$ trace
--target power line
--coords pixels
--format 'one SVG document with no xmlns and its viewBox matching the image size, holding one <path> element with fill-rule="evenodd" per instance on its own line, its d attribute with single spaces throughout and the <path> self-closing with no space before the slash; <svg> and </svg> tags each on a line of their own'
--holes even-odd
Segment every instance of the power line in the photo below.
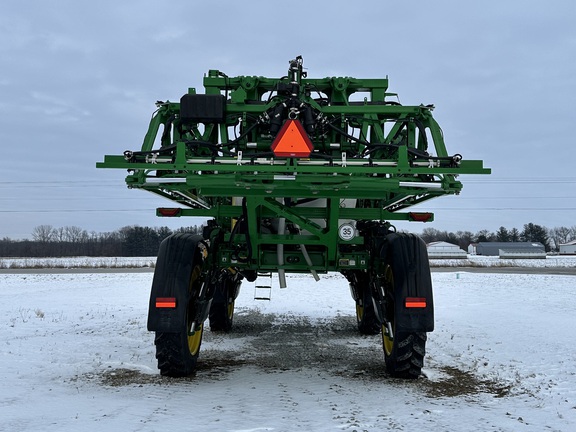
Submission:
<svg viewBox="0 0 576 432">
<path fill-rule="evenodd" d="M 462 196 L 446 195 L 446 197 L 450 197 L 454 196 L 454 199 L 461 200 L 481 200 L 488 199 L 495 200 L 508 199 L 519 200 L 526 199 L 524 200 L 533 199 L 576 199 L 576 196 L 532 196 L 534 195 L 526 196 L 500 196 L 496 195 L 492 196 Z M 141 194 L 137 196 L 127 197 L 120 197 L 98 196 L 90 195 L 90 201 L 99 200 L 120 200 L 124 201 L 131 200 L 141 200 L 154 198 L 151 194 L 142 195 Z M 60 198 L 45 197 L 33 198 L 29 198 L 28 201 L 69 201 L 70 197 Z M 24 201 L 21 196 L 16 197 L 0 197 L 0 200 L 17 200 L 19 203 Z"/>
<path fill-rule="evenodd" d="M 495 184 L 557 184 L 576 183 L 576 178 L 510 178 L 499 178 L 501 179 L 493 178 L 486 178 L 484 179 L 464 179 L 463 183 L 467 184 L 468 183 Z"/>
<path fill-rule="evenodd" d="M 47 210 L 0 210 L 0 213 L 11 213 L 13 214 L 18 213 L 85 213 L 108 212 L 132 212 L 155 211 L 156 207 L 153 208 L 141 209 L 69 209 Z"/>
<path fill-rule="evenodd" d="M 20 197 L 0 197 L 0 201 L 16 201 L 20 204 L 24 202 L 31 202 L 48 201 L 53 202 L 62 201 L 71 202 L 71 197 L 55 198 L 47 197 L 43 197 L 35 198 L 29 198 L 23 199 Z M 146 198 L 141 197 L 104 197 L 106 196 L 98 197 L 90 196 L 88 201 L 92 202 L 104 200 L 107 201 L 117 200 L 126 201 L 144 201 L 155 198 L 151 195 L 146 195 Z"/>
<path fill-rule="evenodd" d="M 494 196 L 486 197 L 488 196 L 482 197 L 462 197 L 460 196 L 456 199 L 461 200 L 468 200 L 491 199 L 495 200 L 504 199 L 522 199 L 526 200 L 531 199 L 576 199 L 576 196 L 560 196 L 556 197 L 544 196 Z"/>
<path fill-rule="evenodd" d="M 15 184 L 13 183 L 22 184 L 69 184 L 72 182 L 75 184 L 90 184 L 95 182 L 102 183 L 108 183 L 113 184 L 117 181 L 109 180 L 104 181 L 100 180 L 69 180 L 53 181 L 47 180 L 49 181 L 0 181 L 0 184 Z"/>
<path fill-rule="evenodd" d="M 77 189 L 79 188 L 86 189 L 87 187 L 92 188 L 108 188 L 122 186 L 126 187 L 125 183 L 121 182 L 118 182 L 110 184 L 93 183 L 79 184 L 75 183 L 66 185 L 62 184 L 53 185 L 44 183 L 35 183 L 21 184 L 18 182 L 14 182 L 10 183 L 4 183 L 4 185 L 0 185 L 0 189 L 21 189 L 25 188 L 34 189 L 69 189 L 67 188 Z"/>
<path fill-rule="evenodd" d="M 107 187 L 112 186 L 125 185 L 124 181 L 102 180 L 65 180 L 61 181 L 0 181 L 0 188 L 8 187 L 22 187 L 47 188 L 85 188 L 85 186 L 96 187 Z M 464 184 L 472 183 L 491 184 L 539 184 L 543 183 L 550 184 L 555 184 L 576 183 L 576 177 L 542 177 L 538 178 L 530 177 L 503 177 L 497 178 L 493 177 L 471 178 L 475 175 L 466 176 L 463 180 Z"/>
<path fill-rule="evenodd" d="M 520 208 L 508 207 L 475 207 L 471 208 L 451 207 L 439 207 L 435 208 L 427 207 L 427 210 L 434 211 L 442 211 L 446 210 L 455 211 L 534 211 L 575 211 L 576 207 L 548 207 L 544 208 L 540 207 L 524 207 Z M 151 208 L 141 209 L 58 209 L 48 210 L 50 209 L 32 210 L 0 210 L 0 213 L 14 214 L 29 213 L 94 213 L 103 212 L 107 213 L 114 212 L 135 212 L 156 211 L 156 207 Z"/>
<path fill-rule="evenodd" d="M 444 207 L 440 208 L 428 208 L 434 211 L 442 210 L 465 211 L 522 211 L 572 211 L 576 210 L 576 207 L 567 207 L 563 208 L 555 207 L 548 207 L 544 208 L 540 207 L 527 207 L 523 208 L 501 207 L 493 207 L 489 208 L 485 207 L 470 208 L 450 207 Z"/>
</svg>

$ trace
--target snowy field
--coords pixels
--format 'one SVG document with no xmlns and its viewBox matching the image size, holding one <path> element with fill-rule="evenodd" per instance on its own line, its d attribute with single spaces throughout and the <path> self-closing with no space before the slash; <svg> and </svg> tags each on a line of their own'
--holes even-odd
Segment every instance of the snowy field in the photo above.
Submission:
<svg viewBox="0 0 576 432">
<path fill-rule="evenodd" d="M 156 257 L 67 257 L 63 258 L 0 258 L 0 269 L 49 268 L 131 268 L 154 267 L 156 262 Z"/>
<path fill-rule="evenodd" d="M 548 256 L 544 259 L 502 259 L 497 256 L 490 256 L 468 255 L 467 259 L 430 259 L 430 263 L 431 267 L 521 267 L 554 268 L 572 268 L 576 267 L 576 256 L 572 255 L 554 255 Z"/>
<path fill-rule="evenodd" d="M 154 268 L 157 257 L 66 257 L 64 258 L 0 258 L 0 269 L 53 268 L 129 268 Z M 545 259 L 502 259 L 498 257 L 488 256 L 468 255 L 467 259 L 431 259 L 429 264 L 433 267 L 529 267 L 562 268 L 576 267 L 576 256 L 562 255 L 549 256 Z"/>
<path fill-rule="evenodd" d="M 576 276 L 448 272 L 433 274 L 436 310 L 436 330 L 429 334 L 424 378 L 414 381 L 393 380 L 385 373 L 380 336 L 359 336 L 355 330 L 354 306 L 345 280 L 337 275 L 323 276 L 318 284 L 306 276 L 289 276 L 287 289 L 273 288 L 271 301 L 254 301 L 254 284 L 245 284 L 237 301 L 234 332 L 227 334 L 205 331 L 198 373 L 187 379 L 169 379 L 158 376 L 154 356 L 153 335 L 146 330 L 147 302 L 153 273 L 0 274 L 1 354 L 0 431 L 284 431 L 565 431 L 576 431 L 576 307 Z"/>
</svg>

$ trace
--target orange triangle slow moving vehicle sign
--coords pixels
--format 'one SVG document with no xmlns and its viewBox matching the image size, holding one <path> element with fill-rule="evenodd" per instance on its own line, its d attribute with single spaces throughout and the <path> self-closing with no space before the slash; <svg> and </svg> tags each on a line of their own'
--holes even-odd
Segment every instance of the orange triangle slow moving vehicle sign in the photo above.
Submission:
<svg viewBox="0 0 576 432">
<path fill-rule="evenodd" d="M 275 156 L 280 157 L 294 157 L 305 158 L 309 156 L 314 147 L 303 126 L 298 120 L 290 119 L 282 126 L 271 147 L 272 150 Z"/>
</svg>

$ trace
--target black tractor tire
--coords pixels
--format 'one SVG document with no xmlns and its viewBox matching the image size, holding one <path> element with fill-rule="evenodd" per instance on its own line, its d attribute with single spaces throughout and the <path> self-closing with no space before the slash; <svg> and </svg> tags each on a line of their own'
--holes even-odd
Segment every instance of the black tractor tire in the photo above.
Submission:
<svg viewBox="0 0 576 432">
<path fill-rule="evenodd" d="M 382 293 L 385 297 L 386 310 L 385 320 L 388 324 L 382 323 L 382 333 L 383 347 L 387 372 L 394 377 L 406 379 L 415 379 L 420 376 L 424 362 L 427 333 L 397 330 L 400 326 L 398 320 L 401 315 L 399 309 L 401 302 L 396 302 L 395 295 L 401 290 L 398 285 L 402 275 L 414 274 L 414 268 L 418 267 L 417 273 L 422 278 L 431 278 L 426 250 L 422 251 L 425 246 L 418 237 L 412 234 L 399 234 L 404 238 L 395 242 L 393 247 L 387 251 L 382 278 L 383 282 Z M 405 283 L 411 284 L 418 283 L 419 277 L 405 278 Z M 389 328 L 393 331 L 391 337 Z"/>
<path fill-rule="evenodd" d="M 241 282 L 240 280 L 235 280 L 231 278 L 224 278 L 217 287 L 215 295 L 210 308 L 209 315 L 210 330 L 213 331 L 224 332 L 228 332 L 232 329 L 233 323 L 235 300 L 238 294 Z"/>
<path fill-rule="evenodd" d="M 374 308 L 371 291 L 367 283 L 363 285 L 354 287 L 359 294 L 359 298 L 356 301 L 356 313 L 358 330 L 361 334 L 368 335 L 375 335 L 381 332 L 381 323 L 378 318 Z"/>
<path fill-rule="evenodd" d="M 188 285 L 183 288 L 188 290 L 188 302 L 186 310 L 186 317 L 178 332 L 155 332 L 156 357 L 161 375 L 172 377 L 181 377 L 188 376 L 194 372 L 199 354 L 203 332 L 203 324 L 199 325 L 193 332 L 191 328 L 197 305 L 198 295 L 202 284 L 201 277 L 201 267 L 203 260 L 202 252 L 199 248 L 194 254 L 186 253 L 187 248 L 197 246 L 196 236 L 186 235 L 173 236 L 168 247 L 160 248 L 158 260 L 167 263 L 162 268 L 167 270 L 165 274 L 157 275 L 168 284 L 176 284 L 184 282 Z M 183 278 L 174 277 L 168 273 L 176 268 L 184 269 L 185 274 Z M 189 260 L 191 255 L 191 262 L 184 262 Z"/>
<path fill-rule="evenodd" d="M 368 277 L 366 273 L 361 271 L 349 271 L 342 274 L 348 279 L 352 297 L 356 304 L 356 309 L 357 326 L 360 333 L 366 335 L 375 335 L 381 332 L 381 324 L 375 310 L 370 287 L 368 281 Z"/>
</svg>

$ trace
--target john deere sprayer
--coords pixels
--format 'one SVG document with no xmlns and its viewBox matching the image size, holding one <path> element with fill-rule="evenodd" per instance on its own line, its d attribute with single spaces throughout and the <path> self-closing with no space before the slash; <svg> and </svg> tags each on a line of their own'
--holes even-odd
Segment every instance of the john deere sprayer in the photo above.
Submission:
<svg viewBox="0 0 576 432">
<path fill-rule="evenodd" d="M 439 196 L 459 193 L 463 185 L 456 179 L 459 174 L 488 174 L 481 162 L 447 152 L 441 130 L 432 115 L 433 105 L 401 106 L 395 94 L 388 92 L 388 79 L 359 79 L 347 77 L 308 78 L 300 56 L 290 62 L 287 75 L 277 79 L 254 76 L 230 77 L 218 70 L 210 70 L 204 80 L 204 94 L 192 88 L 177 102 L 159 102 L 140 149 L 107 156 L 97 167 L 128 169 L 127 187 L 145 190 L 174 201 L 174 207 L 157 209 L 158 217 L 207 217 L 203 235 L 175 234 L 161 242 L 152 285 L 147 328 L 155 333 L 156 356 L 162 376 L 187 376 L 195 370 L 206 319 L 212 331 L 229 331 L 232 327 L 235 300 L 243 280 L 256 281 L 257 296 L 269 299 L 270 277 L 278 278 L 280 287 L 286 286 L 286 273 L 309 273 L 315 279 L 328 272 L 339 272 L 347 279 L 356 309 L 358 328 L 362 334 L 382 334 L 386 370 L 395 377 L 416 378 L 421 374 L 427 336 L 434 328 L 432 284 L 426 246 L 417 235 L 395 231 L 394 221 L 432 222 L 433 213 L 410 211 L 410 207 Z"/>
</svg>

